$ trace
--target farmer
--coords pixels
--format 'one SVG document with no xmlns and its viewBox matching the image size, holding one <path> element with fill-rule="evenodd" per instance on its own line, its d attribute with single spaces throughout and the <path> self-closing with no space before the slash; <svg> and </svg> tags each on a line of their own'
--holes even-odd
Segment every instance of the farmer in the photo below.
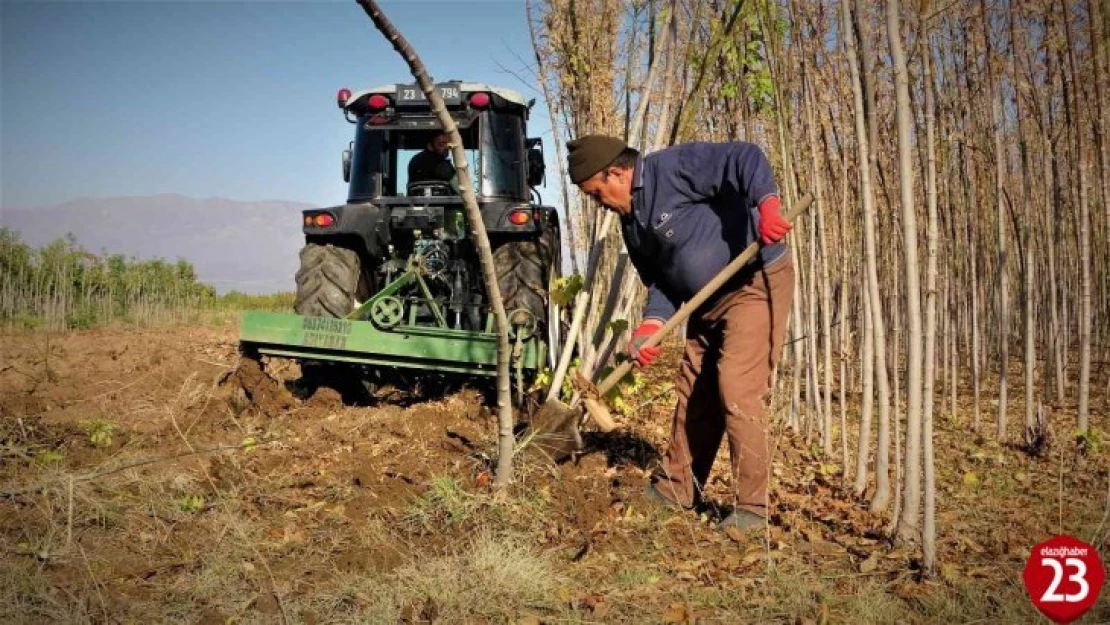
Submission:
<svg viewBox="0 0 1110 625">
<path fill-rule="evenodd" d="M 434 181 L 449 182 L 456 176 L 456 170 L 448 158 L 450 143 L 450 136 L 446 133 L 438 133 L 430 139 L 423 150 L 413 157 L 408 164 L 408 183 Z"/>
<path fill-rule="evenodd" d="M 580 190 L 620 216 L 622 233 L 631 260 L 649 291 L 642 322 L 633 332 L 628 352 L 642 366 L 649 366 L 658 355 L 660 348 L 640 348 L 655 331 L 748 245 L 757 239 L 763 244 L 758 257 L 730 281 L 688 319 L 684 355 L 676 381 L 677 403 L 674 411 L 671 440 L 661 464 L 644 492 L 649 500 L 675 509 L 693 509 L 699 502 L 723 436 L 728 434 L 735 508 L 720 524 L 720 529 L 762 527 L 767 516 L 769 464 L 765 402 L 769 394 L 770 378 L 782 345 L 793 292 L 794 272 L 790 256 L 782 240 L 792 227 L 780 213 L 780 200 L 770 165 L 760 148 L 747 142 L 683 144 L 642 156 L 618 138 L 591 134 L 568 143 L 568 175 Z"/>
</svg>

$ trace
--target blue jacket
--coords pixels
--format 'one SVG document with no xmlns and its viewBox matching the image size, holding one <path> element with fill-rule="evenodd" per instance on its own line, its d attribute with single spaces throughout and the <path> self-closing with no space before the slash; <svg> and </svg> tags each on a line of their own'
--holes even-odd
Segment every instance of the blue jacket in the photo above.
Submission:
<svg viewBox="0 0 1110 625">
<path fill-rule="evenodd" d="M 758 240 L 759 203 L 769 195 L 778 195 L 772 169 L 760 147 L 747 142 L 715 143 L 698 142 L 679 145 L 655 152 L 640 159 L 634 169 L 632 211 L 621 219 L 622 234 L 632 262 L 649 291 L 644 318 L 669 319 L 681 304 L 689 299 L 752 242 Z M 779 259 L 788 251 L 782 242 L 761 248 L 760 261 L 766 267 Z"/>
</svg>

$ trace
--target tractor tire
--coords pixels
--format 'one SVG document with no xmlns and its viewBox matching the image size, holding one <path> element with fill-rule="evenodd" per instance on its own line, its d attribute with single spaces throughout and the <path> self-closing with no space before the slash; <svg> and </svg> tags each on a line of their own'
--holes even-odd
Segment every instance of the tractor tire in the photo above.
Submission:
<svg viewBox="0 0 1110 625">
<path fill-rule="evenodd" d="M 296 274 L 297 292 L 294 307 L 297 315 L 338 318 L 346 316 L 361 301 L 369 296 L 358 253 L 352 250 L 328 244 L 308 243 L 300 251 L 300 268 Z"/>
<path fill-rule="evenodd" d="M 306 316 L 341 318 L 350 313 L 356 306 L 370 297 L 372 283 L 363 271 L 361 259 L 356 251 L 330 244 L 307 243 L 300 251 L 300 267 L 296 274 L 297 291 L 294 306 L 296 314 Z M 308 399 L 322 386 L 329 386 L 339 392 L 346 404 L 363 405 L 371 401 L 375 388 L 373 379 L 361 374 L 353 368 L 310 361 L 301 363 L 301 378 L 290 383 L 289 390 L 300 399 Z"/>
<path fill-rule="evenodd" d="M 530 312 L 537 321 L 537 332 L 541 337 L 546 336 L 548 319 L 549 284 L 559 275 L 559 239 L 557 227 L 549 227 L 536 239 L 506 241 L 497 246 L 493 254 L 498 281 L 506 312 L 511 315 L 518 308 Z"/>
</svg>

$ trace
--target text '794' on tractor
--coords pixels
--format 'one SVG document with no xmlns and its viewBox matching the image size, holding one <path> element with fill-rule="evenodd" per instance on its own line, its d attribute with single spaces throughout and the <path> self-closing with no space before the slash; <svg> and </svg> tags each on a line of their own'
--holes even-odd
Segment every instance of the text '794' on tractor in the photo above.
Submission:
<svg viewBox="0 0 1110 625">
<path fill-rule="evenodd" d="M 240 352 L 258 363 L 263 356 L 293 359 L 301 364 L 302 378 L 290 386 L 299 397 L 308 397 L 322 385 L 369 394 L 381 382 L 403 388 L 434 388 L 462 381 L 490 391 L 496 378 L 497 338 L 477 253 L 452 165 L 442 171 L 446 156 L 433 157 L 440 170 L 409 179 L 410 163 L 441 135 L 440 125 L 422 91 L 412 84 L 394 84 L 354 93 L 341 89 L 336 99 L 347 120 L 355 126 L 354 139 L 343 153 L 343 176 L 349 187 L 346 204 L 302 211 L 305 244 L 301 251 L 294 313 L 247 311 L 241 318 Z M 514 401 L 521 405 L 538 372 L 554 363 L 565 323 L 549 294 L 560 274 L 560 232 L 558 212 L 543 203 L 535 188 L 544 181 L 542 140 L 526 136 L 526 123 L 532 104 L 513 91 L 480 84 L 455 81 L 435 85 L 460 132 L 480 210 L 492 247 L 500 290 L 510 322 L 511 367 Z"/>
</svg>

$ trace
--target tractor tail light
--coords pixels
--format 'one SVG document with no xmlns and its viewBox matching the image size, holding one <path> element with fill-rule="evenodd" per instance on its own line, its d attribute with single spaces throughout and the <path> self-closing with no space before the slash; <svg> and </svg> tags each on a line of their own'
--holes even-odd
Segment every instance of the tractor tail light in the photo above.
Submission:
<svg viewBox="0 0 1110 625">
<path fill-rule="evenodd" d="M 338 91 L 337 96 L 337 104 L 340 109 L 345 108 L 352 94 L 349 89 L 343 88 Z"/>
<path fill-rule="evenodd" d="M 517 226 L 523 226 L 528 224 L 532 219 L 531 211 L 525 210 L 516 210 L 510 213 L 509 219 L 510 223 Z"/>
<path fill-rule="evenodd" d="M 475 108 L 486 108 L 490 103 L 490 97 L 488 93 L 482 92 L 478 92 L 471 95 L 469 99 L 470 105 Z"/>
<path fill-rule="evenodd" d="M 303 219 L 304 226 L 310 228 L 314 227 L 321 228 L 325 228 L 333 226 L 336 221 L 334 215 L 327 213 L 315 213 L 311 214 L 306 214 Z"/>
<path fill-rule="evenodd" d="M 388 107 L 390 102 L 389 98 L 380 94 L 375 94 L 370 96 L 367 102 L 368 108 L 376 111 L 384 109 Z"/>
</svg>

